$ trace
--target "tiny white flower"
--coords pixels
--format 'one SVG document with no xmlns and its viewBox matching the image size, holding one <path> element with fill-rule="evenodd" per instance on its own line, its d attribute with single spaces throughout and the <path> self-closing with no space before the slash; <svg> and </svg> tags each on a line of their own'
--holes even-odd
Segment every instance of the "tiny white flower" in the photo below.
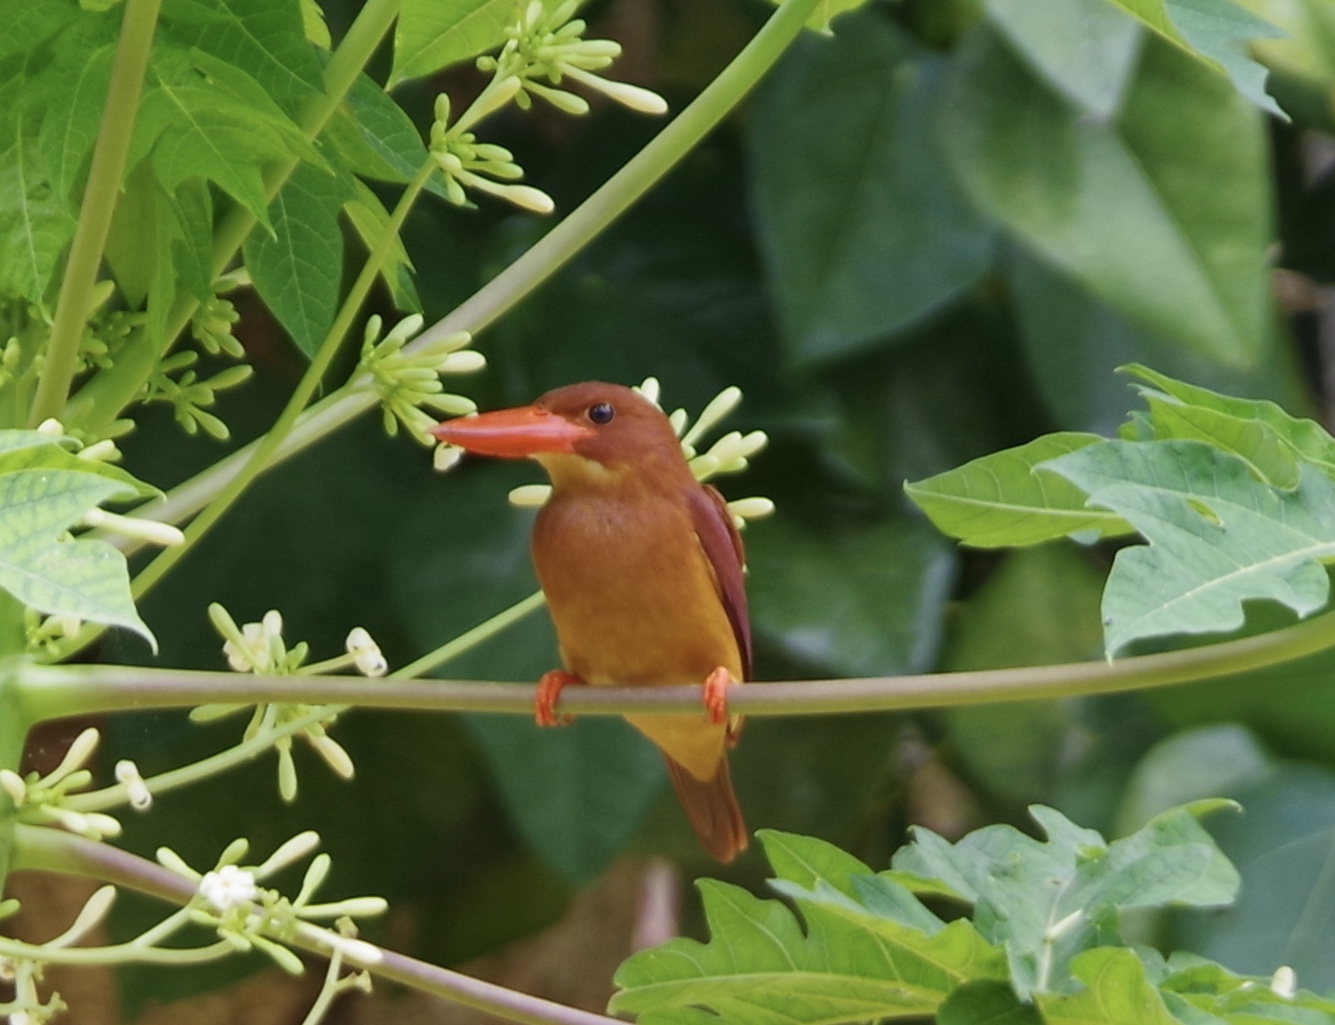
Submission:
<svg viewBox="0 0 1335 1025">
<path fill-rule="evenodd" d="M 115 778 L 127 788 L 127 793 L 131 807 L 141 811 L 149 808 L 152 803 L 152 796 L 135 763 L 130 760 L 122 760 L 117 762 L 114 771 Z"/>
<path fill-rule="evenodd" d="M 57 437 L 63 436 L 65 432 L 62 424 L 58 419 L 52 418 L 48 418 L 40 423 L 36 429 L 38 432 L 48 436 Z"/>
<path fill-rule="evenodd" d="M 248 904 L 256 898 L 258 891 L 254 875 L 234 865 L 224 865 L 218 869 L 205 874 L 198 886 L 198 893 L 219 912 L 225 912 Z"/>
<path fill-rule="evenodd" d="M 444 472 L 455 466 L 462 459 L 463 449 L 443 443 L 435 447 L 432 460 L 433 468 L 439 472 Z"/>
<path fill-rule="evenodd" d="M 3 789 L 10 798 L 15 807 L 22 807 L 25 802 L 27 794 L 27 788 L 25 782 L 19 775 L 8 769 L 0 769 L 0 789 Z"/>
</svg>

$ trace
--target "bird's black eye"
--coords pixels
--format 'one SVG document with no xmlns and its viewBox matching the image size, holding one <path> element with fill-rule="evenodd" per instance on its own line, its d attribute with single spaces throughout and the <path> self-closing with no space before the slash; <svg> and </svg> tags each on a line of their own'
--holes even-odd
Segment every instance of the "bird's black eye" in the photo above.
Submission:
<svg viewBox="0 0 1335 1025">
<path fill-rule="evenodd" d="M 587 414 L 590 421 L 598 425 L 602 425 L 606 424 L 612 420 L 615 414 L 614 408 L 610 403 L 600 402 L 590 407 Z"/>
</svg>

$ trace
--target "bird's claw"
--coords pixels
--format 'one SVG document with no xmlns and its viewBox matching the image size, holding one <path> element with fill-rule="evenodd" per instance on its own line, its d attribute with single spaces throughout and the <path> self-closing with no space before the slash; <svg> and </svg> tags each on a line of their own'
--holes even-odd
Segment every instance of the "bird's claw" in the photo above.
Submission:
<svg viewBox="0 0 1335 1025">
<path fill-rule="evenodd" d="M 565 686 L 585 682 L 579 677 L 563 670 L 552 670 L 545 673 L 538 682 L 535 700 L 535 720 L 538 726 L 546 727 L 570 724 L 575 717 L 570 714 L 557 714 L 555 709 L 560 693 Z"/>
<path fill-rule="evenodd" d="M 718 666 L 705 678 L 704 685 L 703 702 L 711 725 L 719 725 L 725 723 L 729 717 L 727 702 L 727 689 L 735 683 L 731 674 L 724 666 Z"/>
</svg>

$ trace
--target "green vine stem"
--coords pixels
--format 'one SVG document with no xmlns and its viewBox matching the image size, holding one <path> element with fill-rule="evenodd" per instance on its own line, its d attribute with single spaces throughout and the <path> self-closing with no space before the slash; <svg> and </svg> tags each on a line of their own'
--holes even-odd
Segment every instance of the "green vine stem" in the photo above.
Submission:
<svg viewBox="0 0 1335 1025">
<path fill-rule="evenodd" d="M 190 882 L 154 863 L 115 848 L 54 829 L 22 825 L 16 830 L 15 867 L 59 872 L 93 878 L 156 897 L 178 905 L 187 902 L 195 892 Z M 361 965 L 375 976 L 400 983 L 462 1005 L 528 1025 L 626 1025 L 621 1021 L 520 993 L 390 951 L 384 951 L 378 963 Z M 318 942 L 310 928 L 298 927 L 290 945 L 327 957 L 328 948 Z"/>
<path fill-rule="evenodd" d="M 310 140 L 317 138 L 364 66 L 368 63 L 397 16 L 404 0 L 368 0 L 331 56 L 324 70 L 324 93 L 311 102 L 302 113 L 301 126 Z M 63 417 L 69 422 L 94 431 L 117 416 L 132 399 L 151 373 L 161 355 L 151 344 L 127 348 L 112 366 L 97 374 L 67 403 Z M 227 269 L 255 224 L 254 215 L 238 205 L 221 220 L 214 241 L 212 269 L 215 277 Z M 191 294 L 182 295 L 169 313 L 163 336 L 170 342 L 182 332 L 197 309 L 198 299 Z M 299 163 L 295 159 L 270 168 L 264 175 L 265 194 L 272 200 Z"/>
<path fill-rule="evenodd" d="M 18 773 L 26 736 L 29 726 L 22 711 L 20 699 L 20 688 L 16 675 L 11 671 L 0 670 L 0 767 Z M 12 802 L 6 793 L 0 796 L 0 882 L 7 878 L 10 864 L 15 823 Z"/>
<path fill-rule="evenodd" d="M 700 141 L 748 93 L 802 29 L 819 0 L 785 0 L 755 36 L 711 84 L 628 163 L 527 252 L 405 349 L 409 354 L 448 333 L 465 329 L 477 334 L 553 274 L 646 191 Z M 274 462 L 288 458 L 376 405 L 379 400 L 366 379 L 357 379 L 303 413 L 286 439 L 273 453 Z M 203 507 L 245 467 L 254 444 L 242 449 L 170 491 L 163 499 L 152 500 L 135 511 L 135 515 L 177 524 Z M 138 547 L 134 541 L 121 544 L 128 552 Z"/>
<path fill-rule="evenodd" d="M 79 347 L 92 303 L 92 293 L 122 182 L 140 95 L 162 0 L 127 0 L 108 92 L 77 225 L 60 290 L 51 334 L 29 420 L 30 427 L 62 413 L 76 367 Z"/>
<path fill-rule="evenodd" d="M 1138 690 L 1231 675 L 1279 664 L 1335 647 L 1335 611 L 1328 611 L 1307 621 L 1266 634 L 1189 649 L 1117 660 L 965 672 L 759 684 L 736 687 L 729 695 L 730 711 L 753 716 L 830 714 L 941 707 L 992 702 L 1047 699 Z M 24 726 L 69 715 L 146 708 L 186 707 L 208 703 L 321 703 L 377 708 L 531 714 L 536 689 L 530 685 L 488 682 L 243 675 L 108 665 L 46 666 L 24 663 L 15 668 L 18 703 Z M 670 712 L 700 714 L 701 687 L 686 685 L 646 687 L 572 687 L 561 695 L 560 710 L 576 714 L 614 715 Z"/>
</svg>

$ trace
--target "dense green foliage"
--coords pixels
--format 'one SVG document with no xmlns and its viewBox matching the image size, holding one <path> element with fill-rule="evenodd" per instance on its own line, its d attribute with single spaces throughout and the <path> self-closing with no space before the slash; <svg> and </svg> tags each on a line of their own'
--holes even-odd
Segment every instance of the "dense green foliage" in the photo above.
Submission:
<svg viewBox="0 0 1335 1025">
<path fill-rule="evenodd" d="M 747 395 L 728 427 L 766 430 L 771 446 L 726 493 L 773 497 L 779 513 L 745 533 L 759 680 L 869 676 L 1081 661 L 1283 627 L 1327 604 L 1335 441 L 1310 416 L 1326 404 L 1312 297 L 1334 277 L 1332 177 L 1316 160 L 1335 125 L 1335 18 L 1322 0 L 908 0 L 825 4 L 753 94 L 626 214 L 595 235 L 610 176 L 647 186 L 653 175 L 630 160 L 661 128 L 570 79 L 497 88 L 515 35 L 515 0 L 161 0 L 0 0 L 0 422 L 0 588 L 0 652 L 216 670 L 227 665 L 207 609 L 218 601 L 244 623 L 280 607 L 286 634 L 324 655 L 364 624 L 397 668 L 530 595 L 529 511 L 506 504 L 508 489 L 541 478 L 531 466 L 465 464 L 443 478 L 411 441 L 412 417 L 516 403 L 574 379 L 661 380 L 664 405 L 698 410 L 727 384 Z M 1325 858 L 1335 826 L 1333 654 L 1275 669 L 1138 696 L 750 722 L 732 765 L 742 803 L 801 918 L 719 882 L 704 886 L 714 958 L 731 933 L 772 921 L 781 950 L 824 972 L 818 930 L 894 933 L 951 969 L 902 1007 L 958 1025 L 993 1017 L 1167 1022 L 1278 1015 L 1269 996 L 1239 981 L 1291 963 L 1307 990 L 1335 988 L 1335 930 Z M 147 855 L 164 843 L 204 866 L 237 834 L 267 851 L 306 827 L 321 830 L 340 892 L 379 893 L 418 922 L 413 953 L 450 964 L 546 925 L 619 855 L 668 854 L 690 872 L 711 871 L 666 793 L 658 755 L 620 721 L 591 717 L 542 735 L 519 717 L 357 711 L 333 731 L 357 778 L 335 779 L 300 745 L 283 747 L 284 803 L 269 760 L 158 798 L 150 815 L 125 819 L 122 846 Z M 1208 864 L 1207 883 L 1150 901 L 1119 892 L 1036 983 L 1034 931 L 1002 926 L 997 893 L 959 876 L 961 853 L 995 843 L 1024 865 L 1014 899 L 1031 907 L 1028 871 L 1059 847 L 1064 872 L 1115 857 L 1159 858 L 1167 821 Z M 630 51 L 608 76 L 656 88 L 688 126 L 705 115 L 689 107 L 773 12 L 747 0 L 591 5 L 580 14 Z M 231 745 L 240 729 L 147 710 L 107 720 L 109 753 L 152 775 Z M 402 339 L 360 341 L 368 310 L 441 322 L 438 362 L 472 329 L 489 370 L 444 393 L 411 390 L 435 372 L 393 375 Z M 558 660 L 552 630 L 540 612 L 445 662 L 437 676 L 531 681 Z M 89 510 L 161 488 L 171 518 L 189 526 L 187 555 L 150 558 Z M 1224 861 L 1193 820 L 1165 809 L 1210 796 L 1237 797 L 1249 813 L 1208 823 L 1243 879 L 1236 911 L 1210 918 L 1163 905 L 1226 903 Z M 1218 959 L 1225 967 L 1160 959 L 1117 945 L 1114 908 L 1137 906 L 1142 936 Z M 125 993 L 152 1000 L 216 984 L 213 974 L 125 968 Z M 1023 825 L 1028 804 L 1045 810 L 1046 845 L 998 825 L 951 844 L 926 831 L 879 876 L 915 821 L 957 838 L 989 821 Z M 254 487 L 227 489 L 212 466 L 261 437 Z M 644 955 L 624 969 L 622 1007 L 674 1021 L 704 1013 L 639 1002 Z M 975 909 L 946 926 L 908 893 L 920 885 Z M 115 70 L 143 12 L 140 85 Z M 123 159 L 99 177 L 100 137 L 120 131 Z M 765 872 L 757 852 L 726 871 L 755 890 Z M 0 727 L 0 768 L 18 769 L 16 739 Z M 0 813 L 0 872 L 7 863 L 13 815 Z M 1300 1016 L 1326 1022 L 1330 1008 L 1304 997 Z M 1113 992 L 1142 1010 L 1104 1015 Z M 101 461 L 114 439 L 129 473 Z M 278 439 L 300 419 L 290 458 Z"/>
</svg>

